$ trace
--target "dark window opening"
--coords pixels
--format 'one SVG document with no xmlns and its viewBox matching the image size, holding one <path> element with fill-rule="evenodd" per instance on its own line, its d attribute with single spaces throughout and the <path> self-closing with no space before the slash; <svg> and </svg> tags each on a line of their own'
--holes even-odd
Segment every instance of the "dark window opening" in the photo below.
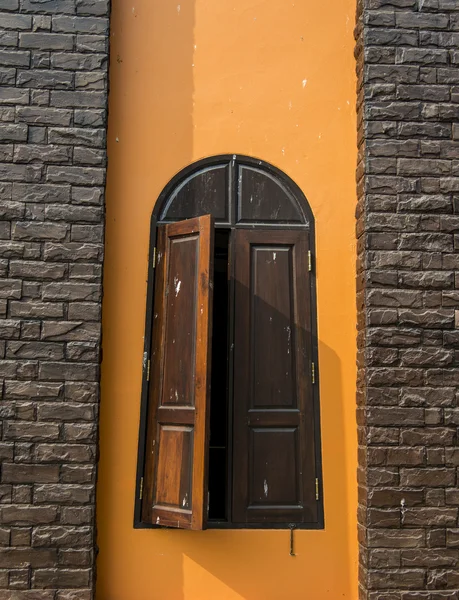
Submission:
<svg viewBox="0 0 459 600">
<path fill-rule="evenodd" d="M 229 411 L 228 392 L 228 341 L 229 337 L 228 316 L 229 307 L 228 296 L 229 287 L 228 282 L 228 267 L 230 230 L 216 230 L 215 235 L 214 266 L 213 312 L 212 357 L 210 415 L 209 470 L 209 520 L 224 521 L 228 520 L 228 459 L 229 455 L 228 438 Z"/>
</svg>

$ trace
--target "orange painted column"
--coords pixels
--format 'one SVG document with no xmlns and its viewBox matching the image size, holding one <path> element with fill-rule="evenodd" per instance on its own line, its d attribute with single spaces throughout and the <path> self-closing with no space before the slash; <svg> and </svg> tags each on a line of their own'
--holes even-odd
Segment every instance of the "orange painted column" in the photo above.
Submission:
<svg viewBox="0 0 459 600">
<path fill-rule="evenodd" d="M 356 141 L 353 35 L 355 0 L 218 0 L 112 0 L 106 250 L 104 279 L 101 448 L 97 503 L 98 544 L 100 548 L 97 565 L 97 600 L 319 600 L 357 597 L 355 362 L 355 249 L 354 232 Z M 239 153 L 263 159 L 285 171 L 303 189 L 316 218 L 319 353 L 325 516 L 325 530 L 295 532 L 296 558 L 289 557 L 289 531 L 247 530 L 190 532 L 169 530 L 134 530 L 132 526 L 141 381 L 150 213 L 162 188 L 176 172 L 197 159 L 220 153 Z"/>
</svg>

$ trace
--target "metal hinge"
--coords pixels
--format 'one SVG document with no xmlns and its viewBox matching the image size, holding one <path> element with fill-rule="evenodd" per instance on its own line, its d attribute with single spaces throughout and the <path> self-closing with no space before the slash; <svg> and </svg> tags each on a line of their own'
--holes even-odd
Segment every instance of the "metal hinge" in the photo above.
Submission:
<svg viewBox="0 0 459 600">
<path fill-rule="evenodd" d="M 139 498 L 141 500 L 142 500 L 143 494 L 143 485 L 144 481 L 143 476 L 140 480 Z"/>
<path fill-rule="evenodd" d="M 153 249 L 153 253 L 152 264 L 154 270 L 156 266 L 157 254 L 157 250 L 155 246 Z"/>
<path fill-rule="evenodd" d="M 312 271 L 312 255 L 310 249 L 308 252 L 308 271 Z"/>
<path fill-rule="evenodd" d="M 146 378 L 148 382 L 150 379 L 150 368 L 151 362 L 152 361 L 148 360 L 147 365 L 147 374 Z"/>
<path fill-rule="evenodd" d="M 314 385 L 315 381 L 315 365 L 313 362 L 311 365 L 311 374 L 312 382 Z"/>
<path fill-rule="evenodd" d="M 320 500 L 319 499 L 319 479 L 317 478 L 315 479 L 315 483 L 316 501 Z"/>
</svg>

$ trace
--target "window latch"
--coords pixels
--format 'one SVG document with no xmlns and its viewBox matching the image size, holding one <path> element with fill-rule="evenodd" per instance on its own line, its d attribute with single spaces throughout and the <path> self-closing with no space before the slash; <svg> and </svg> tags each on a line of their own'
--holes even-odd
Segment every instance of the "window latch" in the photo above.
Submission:
<svg viewBox="0 0 459 600">
<path fill-rule="evenodd" d="M 289 551 L 290 556 L 295 557 L 296 555 L 294 551 L 294 532 L 295 528 L 296 528 L 294 524 L 290 524 L 289 528 L 290 530 L 290 553 Z"/>
</svg>

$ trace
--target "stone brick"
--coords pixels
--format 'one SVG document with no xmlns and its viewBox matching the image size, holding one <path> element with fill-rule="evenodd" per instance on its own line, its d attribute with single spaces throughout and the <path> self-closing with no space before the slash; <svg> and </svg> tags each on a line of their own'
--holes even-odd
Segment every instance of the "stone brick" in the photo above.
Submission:
<svg viewBox="0 0 459 600">
<path fill-rule="evenodd" d="M 399 312 L 399 322 L 401 325 L 414 326 L 421 326 L 427 328 L 452 328 L 454 321 L 454 311 L 445 309 L 433 310 L 419 310 L 401 309 Z"/>
<path fill-rule="evenodd" d="M 77 363 L 55 362 L 41 362 L 39 366 L 39 377 L 41 380 L 60 381 L 64 380 L 83 381 L 96 381 L 98 378 L 98 366 L 91 363 Z"/>
<path fill-rule="evenodd" d="M 65 275 L 67 271 L 66 265 L 39 261 L 10 261 L 10 276 L 28 279 L 37 279 L 41 280 L 52 279 L 50 280 L 62 279 Z"/>
<path fill-rule="evenodd" d="M 453 551 L 444 549 L 440 550 L 431 550 L 424 549 L 420 550 L 403 550 L 401 553 L 401 561 L 403 566 L 409 567 L 414 565 L 419 567 L 424 566 L 429 568 L 448 567 L 455 567 L 458 561 L 456 553 Z"/>
<path fill-rule="evenodd" d="M 456 525 L 457 521 L 457 508 L 435 507 L 430 508 L 426 507 L 418 507 L 416 508 L 408 508 L 404 514 L 403 523 L 407 526 L 430 526 L 443 527 Z"/>
<path fill-rule="evenodd" d="M 93 509 L 90 507 L 63 507 L 61 514 L 61 523 L 68 525 L 87 525 L 91 523 L 93 518 Z"/>
<path fill-rule="evenodd" d="M 95 186 L 104 184 L 105 173 L 103 169 L 97 168 L 69 166 L 50 166 L 48 169 L 47 181 L 54 183 L 61 183 L 66 184 Z"/>
<path fill-rule="evenodd" d="M 102 127 L 106 125 L 106 110 L 94 110 L 96 109 L 89 110 L 75 110 L 74 115 L 74 124 L 83 127 Z M 93 38 L 96 36 L 90 36 Z"/>
<path fill-rule="evenodd" d="M 77 14 L 82 15 L 87 15 L 104 16 L 108 14 L 109 10 L 109 4 L 108 0 L 76 0 L 76 10 Z"/>
<path fill-rule="evenodd" d="M 69 72 L 63 72 L 51 70 L 40 69 L 39 71 L 34 70 L 18 71 L 16 80 L 16 84 L 20 87 L 37 88 L 62 89 L 67 90 L 72 89 L 74 85 L 74 75 Z"/>
<path fill-rule="evenodd" d="M 26 51 L 18 51 L 0 50 L 0 65 L 5 66 L 18 67 L 22 66 L 24 67 L 28 67 L 30 63 L 30 52 Z"/>
<path fill-rule="evenodd" d="M 72 186 L 72 203 L 74 204 L 95 205 L 99 205 L 103 204 L 104 196 L 104 192 L 103 188 L 99 187 L 100 188 L 95 187 L 89 188 Z"/>
<path fill-rule="evenodd" d="M 94 223 L 100 222 L 103 212 L 100 207 L 88 206 L 79 206 L 60 204 L 55 205 L 47 205 L 45 211 L 45 217 L 51 221 L 57 220 L 58 221 L 65 221 L 69 223 L 77 222 Z"/>
<path fill-rule="evenodd" d="M 424 571 L 421 569 L 399 569 L 397 570 L 372 570 L 369 574 L 369 582 L 368 584 L 370 589 L 417 589 L 423 586 L 424 580 Z"/>
<path fill-rule="evenodd" d="M 452 351 L 439 348 L 426 348 L 422 349 L 412 349 L 404 350 L 401 354 L 401 364 L 405 366 L 446 366 L 451 365 L 454 361 L 454 355 Z"/>
<path fill-rule="evenodd" d="M 23 240 L 63 240 L 66 236 L 69 230 L 68 224 L 39 222 L 28 222 L 22 221 L 13 223 L 12 234 L 12 239 Z"/>
<path fill-rule="evenodd" d="M 38 569 L 34 570 L 33 586 L 39 588 L 64 588 L 85 587 L 90 584 L 90 569 L 70 569 L 66 567 L 62 569 Z"/>
<path fill-rule="evenodd" d="M 98 383 L 86 382 L 77 382 L 67 381 L 65 384 L 65 391 L 64 393 L 66 400 L 69 400 L 77 402 L 96 402 L 99 392 L 98 387 Z"/>
<path fill-rule="evenodd" d="M 456 474 L 454 469 L 440 469 L 428 468 L 420 469 L 414 468 L 412 469 L 404 468 L 400 470 L 400 484 L 409 487 L 429 486 L 430 487 L 441 487 L 453 485 L 455 481 Z"/>
<path fill-rule="evenodd" d="M 64 316 L 64 307 L 63 303 L 55 302 L 41 302 L 19 301 L 11 301 L 10 305 L 11 317 L 34 318 L 58 318 Z"/>
<path fill-rule="evenodd" d="M 414 506 L 424 504 L 424 492 L 420 490 L 395 489 L 391 488 L 377 488 L 372 489 L 368 497 L 368 502 L 369 506 L 384 507 L 400 507 L 403 500 L 405 506 Z M 391 450 L 398 451 L 398 449 L 388 449 Z"/>
<path fill-rule="evenodd" d="M 55 243 L 50 242 L 44 244 L 44 256 L 45 260 L 60 261 L 74 261 L 79 260 L 83 261 L 94 260 L 100 260 L 103 255 L 103 248 L 101 244 L 86 243 L 82 240 L 81 242 Z M 81 230 L 88 229 L 89 231 L 87 237 L 94 238 L 94 236 L 91 232 L 91 226 L 81 226 Z M 72 224 L 72 231 L 78 226 Z M 77 235 L 77 237 L 83 237 L 83 233 Z"/>
<path fill-rule="evenodd" d="M 42 298 L 45 300 L 57 301 L 61 300 L 72 301 L 76 300 L 81 301 L 100 301 L 101 297 L 101 287 L 99 284 L 95 284 L 83 282 L 74 282 L 56 283 L 45 283 L 43 286 Z"/>
<path fill-rule="evenodd" d="M 61 473 L 61 479 L 63 483 L 72 484 L 86 484 L 93 483 L 95 479 L 95 470 L 93 465 L 77 465 L 67 464 L 62 466 Z M 83 504 L 85 503 L 83 500 Z"/>
<path fill-rule="evenodd" d="M 36 399 L 54 399 L 59 397 L 62 395 L 64 387 L 62 383 L 47 383 L 31 381 L 5 381 L 5 399 L 25 398 Z"/>
<path fill-rule="evenodd" d="M 20 332 L 20 321 L 11 319 L 12 320 L 2 319 L 0 322 L 0 336 L 4 339 L 15 339 L 19 338 Z"/>
<path fill-rule="evenodd" d="M 425 453 L 424 448 L 411 448 L 400 447 L 396 448 L 388 448 L 386 464 L 389 466 L 393 466 L 404 465 L 409 466 L 422 465 L 425 460 Z"/>
<path fill-rule="evenodd" d="M 42 171 L 42 165 L 26 165 L 6 163 L 0 165 L 0 178 L 6 181 L 16 181 L 37 182 L 41 179 Z"/>
<path fill-rule="evenodd" d="M 49 142 L 54 144 L 75 145 L 97 147 L 101 148 L 105 147 L 105 130 L 101 129 L 77 128 L 49 128 Z"/>
<path fill-rule="evenodd" d="M 92 406 L 86 403 L 82 404 L 78 404 L 69 402 L 63 403 L 41 403 L 37 409 L 38 418 L 41 420 L 68 421 L 76 422 L 85 421 L 94 421 L 94 410 Z"/>
<path fill-rule="evenodd" d="M 59 360 L 64 358 L 64 349 L 63 344 L 57 344 L 41 342 L 9 341 L 6 347 L 6 358 L 37 359 Z"/>
<path fill-rule="evenodd" d="M 73 36 L 59 33 L 27 32 L 29 33 L 20 33 L 19 38 L 19 47 L 23 48 L 43 50 L 73 50 Z"/>
<path fill-rule="evenodd" d="M 381 530 L 376 529 L 368 531 L 369 540 L 373 543 L 375 547 L 384 548 L 422 548 L 425 544 L 425 533 L 424 529 L 419 529 L 399 530 L 395 529 L 387 530 Z"/>
<path fill-rule="evenodd" d="M 2 124 L 0 127 L 0 141 L 4 143 L 5 142 L 18 142 L 27 140 L 27 126 L 20 124 Z"/>
<path fill-rule="evenodd" d="M 446 532 L 446 545 L 449 547 L 455 548 L 459 548 L 459 529 L 447 529 Z"/>
<path fill-rule="evenodd" d="M 48 440 L 53 440 L 59 438 L 59 427 L 57 424 L 33 422 L 9 421 L 4 422 L 4 439 L 37 441 Z"/>
<path fill-rule="evenodd" d="M 107 33 L 108 27 L 108 20 L 104 18 L 85 17 L 63 16 L 53 16 L 53 31 L 70 33 L 101 34 Z"/>
<path fill-rule="evenodd" d="M 96 442 L 96 428 L 94 424 L 79 423 L 77 424 L 69 423 L 71 424 L 64 424 L 63 432 L 63 436 L 66 441 L 83 442 Z"/>
<path fill-rule="evenodd" d="M 50 105 L 54 107 L 60 107 L 64 108 L 78 106 L 81 108 L 101 108 L 105 106 L 106 102 L 106 95 L 105 91 L 52 91 L 51 96 Z"/>
<path fill-rule="evenodd" d="M 424 424 L 424 410 L 419 408 L 394 408 L 372 407 L 368 409 L 367 418 L 367 422 L 372 425 L 396 425 L 403 423 L 406 425 L 420 425 Z"/>
<path fill-rule="evenodd" d="M 58 512 L 57 507 L 53 506 L 46 507 L 28 506 L 7 506 L 0 508 L 0 516 L 2 523 L 16 525 L 38 525 L 52 523 L 56 521 L 58 517 Z"/>
<path fill-rule="evenodd" d="M 14 152 L 14 162 L 24 162 L 28 163 L 33 162 L 56 163 L 66 163 L 70 161 L 71 157 L 71 152 L 69 147 L 59 147 L 48 145 L 38 145 L 16 145 Z"/>
<path fill-rule="evenodd" d="M 36 485 L 34 489 L 34 500 L 35 504 L 50 504 L 69 505 L 73 506 L 78 505 L 86 505 L 94 501 L 94 485 L 84 485 L 80 483 L 76 484 L 52 484 Z M 86 473 L 88 468 L 91 469 L 92 465 L 85 466 L 75 465 L 73 469 L 82 469 L 86 467 Z M 46 465 L 42 468 L 50 468 L 54 465 Z M 43 545 L 47 545 L 45 539 Z M 67 465 L 67 470 L 71 467 Z"/>
<path fill-rule="evenodd" d="M 97 72 L 81 72 L 75 74 L 75 89 L 92 90 L 105 90 L 107 86 L 107 77 L 105 74 Z"/>
<path fill-rule="evenodd" d="M 90 445 L 76 444 L 37 444 L 35 450 L 35 455 L 38 462 L 43 463 L 49 462 L 54 463 L 58 462 L 73 463 L 84 463 L 86 462 L 93 463 L 95 458 L 94 447 Z"/>
<path fill-rule="evenodd" d="M 4 463 L 2 466 L 2 483 L 13 483 L 17 484 L 30 483 L 36 484 L 38 483 L 57 482 L 59 479 L 59 466 L 57 465 L 20 464 Z"/>
<path fill-rule="evenodd" d="M 72 118 L 72 111 L 70 110 L 47 107 L 21 107 L 17 109 L 17 115 L 20 122 L 30 124 L 49 125 L 64 126 L 69 126 Z"/>
<path fill-rule="evenodd" d="M 100 338 L 100 327 L 99 323 L 86 323 L 79 321 L 74 322 L 58 321 L 47 321 L 43 323 L 42 330 L 42 339 L 57 341 L 98 341 Z"/>
<path fill-rule="evenodd" d="M 57 554 L 56 550 L 46 549 L 36 549 L 28 548 L 24 549 L 14 548 L 7 548 L 3 549 L 0 549 L 0 568 L 17 568 L 30 566 L 35 567 L 42 567 L 47 566 L 57 560 Z"/>
<path fill-rule="evenodd" d="M 106 67 L 107 57 L 105 53 L 94 53 L 88 54 L 84 53 L 54 52 L 51 57 L 51 64 L 53 68 L 70 70 L 75 71 L 98 71 Z M 86 36 L 92 40 L 94 36 Z"/>
</svg>

